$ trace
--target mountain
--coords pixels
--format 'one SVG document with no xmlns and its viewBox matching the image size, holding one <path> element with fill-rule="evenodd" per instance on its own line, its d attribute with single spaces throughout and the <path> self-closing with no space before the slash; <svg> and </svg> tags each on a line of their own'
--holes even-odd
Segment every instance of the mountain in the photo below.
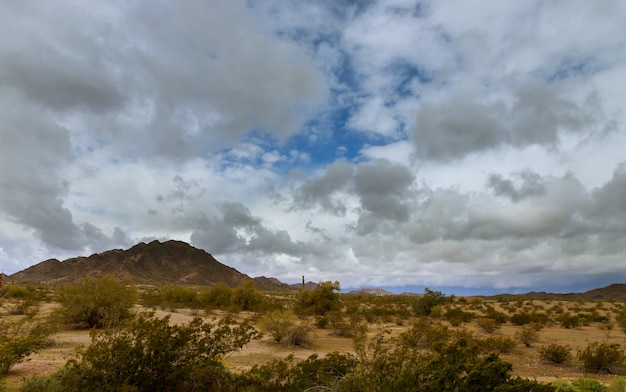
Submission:
<svg viewBox="0 0 626 392">
<path fill-rule="evenodd" d="M 134 284 L 155 285 L 173 284 L 180 285 L 208 286 L 222 281 L 233 288 L 252 278 L 217 261 L 211 254 L 180 241 L 171 240 L 164 242 L 154 241 L 147 244 L 142 242 L 126 250 L 117 249 L 82 257 L 72 258 L 62 261 L 51 259 L 42 262 L 7 277 L 4 282 L 44 284 L 53 285 L 74 282 L 86 276 L 96 277 L 110 275 L 123 279 L 130 279 Z M 257 288 L 265 290 L 288 289 L 288 285 L 266 278 L 255 279 Z"/>
<path fill-rule="evenodd" d="M 361 289 L 354 290 L 349 292 L 348 294 L 366 295 L 381 296 L 389 295 L 393 295 L 394 294 L 390 292 L 381 288 L 359 288 Z"/>
</svg>

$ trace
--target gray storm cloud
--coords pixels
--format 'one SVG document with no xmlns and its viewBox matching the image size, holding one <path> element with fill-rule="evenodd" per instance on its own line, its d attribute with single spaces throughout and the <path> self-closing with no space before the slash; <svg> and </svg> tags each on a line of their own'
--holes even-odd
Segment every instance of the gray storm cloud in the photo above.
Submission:
<svg viewBox="0 0 626 392">
<path fill-rule="evenodd" d="M 510 146 L 521 148 L 533 145 L 539 145 L 548 148 L 557 148 L 562 137 L 569 134 L 578 135 L 584 138 L 597 133 L 608 133 L 614 126 L 614 121 L 607 116 L 593 93 L 589 94 L 586 99 L 580 102 L 565 98 L 555 87 L 550 87 L 530 79 L 527 84 L 514 86 L 511 96 L 507 99 L 486 100 L 481 97 L 480 92 L 456 94 L 451 98 L 441 102 L 425 102 L 419 109 L 412 135 L 412 139 L 416 146 L 416 152 L 419 159 L 441 162 L 460 160 L 471 154 L 484 152 Z"/>
</svg>

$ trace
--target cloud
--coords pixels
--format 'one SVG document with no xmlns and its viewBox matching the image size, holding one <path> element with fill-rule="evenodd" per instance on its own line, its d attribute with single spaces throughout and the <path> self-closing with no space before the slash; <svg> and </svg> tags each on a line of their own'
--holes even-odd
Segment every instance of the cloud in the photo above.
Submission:
<svg viewBox="0 0 626 392">
<path fill-rule="evenodd" d="M 295 205 L 301 208 L 311 206 L 315 203 L 319 203 L 322 210 L 338 215 L 345 215 L 346 211 L 346 205 L 337 197 L 333 197 L 338 192 L 345 189 L 351 182 L 354 176 L 354 166 L 345 161 L 339 160 L 329 165 L 321 176 L 313 179 L 307 182 L 300 187 L 295 195 Z"/>
<path fill-rule="evenodd" d="M 258 253 L 264 255 L 276 255 L 283 254 L 298 257 L 302 257 L 315 251 L 314 247 L 306 243 L 298 241 L 293 241 L 289 234 L 284 230 L 276 229 L 271 229 L 265 226 L 259 218 L 252 216 L 249 209 L 240 203 L 233 203 L 225 202 L 218 207 L 218 215 L 212 217 L 202 216 L 198 221 L 196 227 L 191 235 L 192 244 L 209 249 L 216 254 L 233 253 Z"/>
<path fill-rule="evenodd" d="M 412 139 L 416 146 L 417 155 L 422 159 L 440 162 L 447 162 L 462 159 L 469 155 L 510 146 L 521 148 L 533 145 L 537 145 L 550 149 L 557 149 L 562 138 L 568 135 L 576 135 L 584 139 L 597 132 L 606 133 L 613 127 L 613 122 L 607 119 L 593 92 L 580 103 L 564 98 L 555 88 L 530 81 L 526 84 L 514 86 L 510 97 L 493 100 L 485 99 L 480 92 L 456 94 L 449 99 L 439 103 L 425 102 L 418 111 L 416 124 L 412 132 Z"/>
<path fill-rule="evenodd" d="M 516 202 L 531 197 L 541 196 L 545 194 L 547 188 L 538 174 L 527 170 L 519 172 L 513 174 L 520 184 L 518 185 L 511 180 L 505 179 L 500 175 L 496 174 L 491 174 L 488 179 L 488 185 L 493 191 L 496 196 L 505 196 L 514 202 Z"/>
</svg>

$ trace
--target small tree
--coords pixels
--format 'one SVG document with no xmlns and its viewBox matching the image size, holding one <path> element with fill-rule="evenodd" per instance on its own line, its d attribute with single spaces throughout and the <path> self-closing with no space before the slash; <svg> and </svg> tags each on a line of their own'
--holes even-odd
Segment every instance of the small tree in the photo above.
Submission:
<svg viewBox="0 0 626 392">
<path fill-rule="evenodd" d="M 256 309 L 262 302 L 262 298 L 260 294 L 256 291 L 255 284 L 254 280 L 248 280 L 235 288 L 231 297 L 231 301 L 233 305 L 238 309 L 246 311 Z"/>
<path fill-rule="evenodd" d="M 412 304 L 413 308 L 415 312 L 418 316 L 430 316 L 434 307 L 439 305 L 443 305 L 451 301 L 449 297 L 448 297 L 440 291 L 435 291 L 430 289 L 426 287 L 421 297 Z"/>
<path fill-rule="evenodd" d="M 59 312 L 62 319 L 68 323 L 90 328 L 100 328 L 118 325 L 122 321 L 131 317 L 130 310 L 135 301 L 136 293 L 134 288 L 111 276 L 105 276 L 98 279 L 87 277 L 74 284 L 61 287 L 58 291 L 58 298 L 61 308 Z"/>
<path fill-rule="evenodd" d="M 340 283 L 337 281 L 333 282 L 329 281 L 318 283 L 314 290 L 302 290 L 299 294 L 298 303 L 296 307 L 296 311 L 301 314 L 309 314 L 324 315 L 333 310 L 337 309 L 339 305 L 338 295 L 334 291 L 340 291 Z"/>
</svg>

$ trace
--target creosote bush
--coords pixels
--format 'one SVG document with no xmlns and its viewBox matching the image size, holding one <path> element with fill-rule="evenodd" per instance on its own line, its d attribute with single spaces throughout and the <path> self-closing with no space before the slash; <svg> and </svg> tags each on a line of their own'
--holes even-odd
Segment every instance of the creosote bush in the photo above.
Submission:
<svg viewBox="0 0 626 392">
<path fill-rule="evenodd" d="M 603 342 L 592 342 L 583 350 L 578 352 L 578 357 L 583 363 L 585 370 L 589 372 L 616 374 L 620 369 L 625 361 L 624 353 L 619 344 Z"/>
<path fill-rule="evenodd" d="M 542 346 L 539 350 L 540 358 L 544 361 L 559 364 L 567 362 L 571 357 L 571 348 L 567 345 L 551 344 L 547 346 Z"/>
<path fill-rule="evenodd" d="M 515 332 L 515 338 L 527 347 L 529 347 L 538 340 L 539 336 L 539 332 L 540 328 L 536 325 L 527 325 Z"/>
<path fill-rule="evenodd" d="M 111 276 L 105 276 L 100 278 L 87 277 L 74 284 L 64 286 L 58 289 L 58 300 L 61 305 L 59 315 L 62 321 L 82 327 L 93 328 L 114 327 L 131 317 L 130 310 L 135 302 L 136 294 L 135 288 Z"/>
<path fill-rule="evenodd" d="M 61 380 L 64 390 L 79 391 L 190 391 L 217 390 L 230 377 L 222 361 L 225 355 L 239 349 L 252 340 L 260 338 L 260 333 L 246 323 L 236 323 L 230 318 L 225 318 L 216 323 L 209 323 L 197 317 L 187 324 L 179 325 L 171 325 L 169 317 L 158 318 L 151 314 L 139 314 L 127 328 L 92 331 L 92 342 L 77 361 L 68 364 Z"/>
<path fill-rule="evenodd" d="M 262 329 L 269 334 L 274 341 L 283 345 L 306 346 L 311 346 L 310 332 L 312 328 L 307 322 L 299 320 L 296 317 L 291 311 L 283 310 L 270 313 L 261 318 L 260 323 Z"/>
</svg>

